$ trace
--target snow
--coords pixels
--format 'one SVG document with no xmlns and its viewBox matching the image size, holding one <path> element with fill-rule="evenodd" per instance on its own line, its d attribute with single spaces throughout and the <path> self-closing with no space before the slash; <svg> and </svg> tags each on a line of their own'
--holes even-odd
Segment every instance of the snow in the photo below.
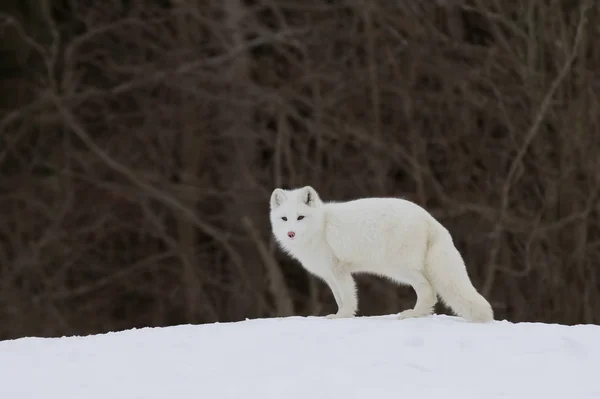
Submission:
<svg viewBox="0 0 600 399">
<path fill-rule="evenodd" d="M 592 325 L 566 326 L 557 324 L 494 322 L 482 324 L 469 323 L 458 317 L 438 315 L 431 317 L 398 321 L 392 316 L 368 317 L 329 320 L 322 317 L 300 317 L 248 320 L 240 322 L 137 329 L 83 337 L 43 338 L 24 338 L 0 342 L 0 399 L 219 399 L 223 398 L 270 399 L 404 398 L 409 399 L 448 398 L 473 399 L 600 398 L 600 326 Z"/>
</svg>

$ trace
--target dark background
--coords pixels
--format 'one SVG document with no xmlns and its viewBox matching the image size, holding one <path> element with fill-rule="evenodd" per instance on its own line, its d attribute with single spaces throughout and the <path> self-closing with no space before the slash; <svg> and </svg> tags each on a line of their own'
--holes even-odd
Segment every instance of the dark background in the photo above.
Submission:
<svg viewBox="0 0 600 399">
<path fill-rule="evenodd" d="M 98 333 L 129 328 L 336 312 L 335 302 L 327 287 L 273 247 L 268 219 L 268 198 L 274 187 L 314 186 L 325 200 L 343 200 L 366 196 L 402 196 L 424 206 L 451 231 L 476 287 L 491 301 L 498 319 L 566 323 L 600 323 L 600 17 L 597 1 L 473 0 L 469 1 L 315 0 L 5 0 L 0 3 L 0 329 L 0 338 Z M 377 277 L 359 276 L 360 315 L 394 314 L 414 305 L 415 292 Z"/>
</svg>

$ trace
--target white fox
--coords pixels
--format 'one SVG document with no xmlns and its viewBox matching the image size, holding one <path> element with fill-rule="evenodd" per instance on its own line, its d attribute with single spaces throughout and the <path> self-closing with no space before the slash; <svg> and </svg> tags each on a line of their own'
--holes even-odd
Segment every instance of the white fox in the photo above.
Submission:
<svg viewBox="0 0 600 399">
<path fill-rule="evenodd" d="M 462 258 L 455 246 L 448 230 L 423 208 L 407 200 L 396 198 L 366 198 L 343 202 L 323 202 L 311 185 L 291 190 L 275 189 L 270 197 L 270 219 L 274 236 L 282 249 L 301 263 L 304 268 L 327 283 L 333 294 L 338 307 L 338 312 L 325 317 L 330 318 L 345 318 L 354 317 L 358 309 L 356 286 L 352 273 L 370 273 L 388 277 L 398 283 L 411 285 L 416 292 L 417 298 L 414 308 L 400 312 L 397 317 L 402 319 L 432 315 L 438 296 L 457 314 L 472 322 L 486 322 L 494 319 L 493 309 L 490 304 L 472 285 Z"/>
</svg>

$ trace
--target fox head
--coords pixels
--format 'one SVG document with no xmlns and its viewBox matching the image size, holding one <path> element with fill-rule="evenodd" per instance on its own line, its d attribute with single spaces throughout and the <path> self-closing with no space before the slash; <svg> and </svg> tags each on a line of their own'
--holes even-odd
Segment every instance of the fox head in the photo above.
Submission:
<svg viewBox="0 0 600 399">
<path fill-rule="evenodd" d="M 276 239 L 284 246 L 289 247 L 305 242 L 311 238 L 322 228 L 324 215 L 323 203 L 314 188 L 310 186 L 289 190 L 285 190 L 278 188 L 273 191 L 270 200 L 270 217 L 273 233 Z"/>
</svg>

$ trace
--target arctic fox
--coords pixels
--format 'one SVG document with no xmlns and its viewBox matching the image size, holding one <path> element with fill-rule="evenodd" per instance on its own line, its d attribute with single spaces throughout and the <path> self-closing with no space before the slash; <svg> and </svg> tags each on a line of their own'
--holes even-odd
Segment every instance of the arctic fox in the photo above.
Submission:
<svg viewBox="0 0 600 399">
<path fill-rule="evenodd" d="M 415 307 L 401 312 L 396 316 L 401 319 L 432 315 L 438 296 L 458 315 L 472 322 L 486 322 L 494 319 L 492 306 L 472 285 L 463 260 L 455 246 L 448 230 L 423 208 L 407 200 L 396 198 L 366 198 L 343 202 L 323 202 L 314 188 L 306 186 L 290 190 L 274 189 L 270 199 L 270 220 L 273 234 L 282 250 L 300 262 L 305 269 L 325 281 L 333 293 L 338 309 L 337 313 L 325 316 L 329 318 L 345 318 L 354 317 L 358 309 L 356 286 L 352 273 L 369 273 L 387 277 L 398 283 L 412 286 L 417 296 Z"/>
</svg>

